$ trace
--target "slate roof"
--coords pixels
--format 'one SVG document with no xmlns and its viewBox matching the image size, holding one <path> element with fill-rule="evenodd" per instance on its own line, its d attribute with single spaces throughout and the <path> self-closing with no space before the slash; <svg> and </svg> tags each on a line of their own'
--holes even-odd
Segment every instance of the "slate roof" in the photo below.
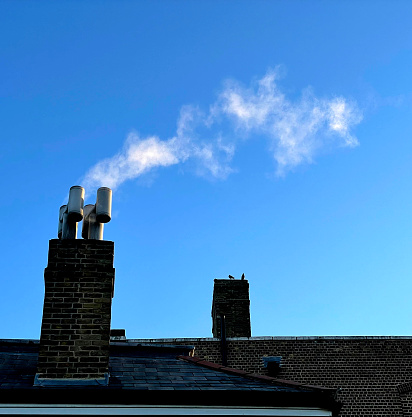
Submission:
<svg viewBox="0 0 412 417">
<path fill-rule="evenodd" d="M 110 377 L 108 386 L 96 387 L 106 389 L 139 390 L 166 390 L 195 391 L 218 390 L 265 391 L 295 393 L 313 392 L 321 390 L 328 391 L 327 389 L 302 385 L 288 381 L 283 381 L 269 377 L 249 374 L 189 356 L 193 348 L 189 346 L 174 346 L 121 342 L 113 342 L 111 346 L 109 366 Z M 36 371 L 39 345 L 38 341 L 26 340 L 0 340 L 0 390 L 13 388 L 22 389 L 40 389 L 32 386 Z"/>
</svg>

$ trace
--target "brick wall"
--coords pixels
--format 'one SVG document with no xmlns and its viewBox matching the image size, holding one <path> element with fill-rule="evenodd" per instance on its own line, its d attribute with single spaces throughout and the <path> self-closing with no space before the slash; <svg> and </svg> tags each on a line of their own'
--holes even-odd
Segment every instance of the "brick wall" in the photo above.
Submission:
<svg viewBox="0 0 412 417">
<path fill-rule="evenodd" d="M 113 261 L 114 249 L 114 242 L 91 240 L 66 240 L 52 239 L 49 244 L 48 264 L 44 274 L 45 284 L 45 294 L 37 378 L 44 379 L 66 378 L 71 379 L 103 379 L 108 370 L 111 312 L 111 301 L 113 293 L 114 275 Z"/>
<path fill-rule="evenodd" d="M 252 372 L 267 374 L 267 370 L 263 366 L 262 356 L 282 356 L 281 366 L 278 378 L 291 380 L 307 384 L 319 385 L 338 389 L 337 399 L 344 404 L 339 415 L 343 417 L 386 416 L 412 416 L 412 337 L 261 337 L 263 338 L 234 338 L 228 341 L 228 366 Z M 220 364 L 221 359 L 219 339 L 163 339 L 161 343 L 195 345 L 195 355 Z"/>
<path fill-rule="evenodd" d="M 212 332 L 215 337 L 220 337 L 221 329 L 221 315 L 225 316 L 226 337 L 250 337 L 251 333 L 250 316 L 249 285 L 248 280 L 220 279 L 214 279 L 214 286 L 212 308 L 212 323 L 213 327 Z"/>
</svg>

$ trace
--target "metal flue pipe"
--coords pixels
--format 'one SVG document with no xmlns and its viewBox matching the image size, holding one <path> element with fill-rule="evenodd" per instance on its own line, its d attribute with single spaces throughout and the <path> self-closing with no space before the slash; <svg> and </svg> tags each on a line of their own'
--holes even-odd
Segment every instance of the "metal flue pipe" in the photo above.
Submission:
<svg viewBox="0 0 412 417">
<path fill-rule="evenodd" d="M 96 204 L 91 204 L 84 206 L 84 188 L 79 186 L 73 186 L 70 190 L 68 204 L 60 207 L 59 216 L 58 239 L 77 239 L 77 223 L 83 219 L 82 236 L 85 239 L 103 240 L 103 231 L 104 223 L 111 221 L 112 190 L 106 187 L 102 187 L 97 190 L 97 195 Z"/>
</svg>

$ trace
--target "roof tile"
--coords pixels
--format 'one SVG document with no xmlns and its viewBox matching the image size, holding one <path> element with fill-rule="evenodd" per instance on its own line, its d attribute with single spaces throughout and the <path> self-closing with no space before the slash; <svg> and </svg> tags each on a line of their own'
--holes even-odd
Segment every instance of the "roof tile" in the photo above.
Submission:
<svg viewBox="0 0 412 417">
<path fill-rule="evenodd" d="M 101 387 L 107 389 L 164 390 L 240 390 L 280 391 L 285 392 L 307 392 L 310 388 L 284 381 L 278 381 L 273 378 L 247 374 L 244 372 L 190 356 L 175 356 L 182 353 L 181 347 L 175 350 L 170 346 L 145 346 L 133 344 L 133 346 L 123 343 L 117 344 L 111 349 L 109 365 L 110 378 L 108 387 Z M 25 343 L 9 342 L 6 346 L 0 342 L 0 389 L 15 388 L 32 388 L 37 365 L 38 345 Z"/>
</svg>

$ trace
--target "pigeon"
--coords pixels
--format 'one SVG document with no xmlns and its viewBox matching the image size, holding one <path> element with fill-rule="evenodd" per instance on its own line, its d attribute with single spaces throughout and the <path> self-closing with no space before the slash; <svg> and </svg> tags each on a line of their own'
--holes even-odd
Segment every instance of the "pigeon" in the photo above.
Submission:
<svg viewBox="0 0 412 417">
<path fill-rule="evenodd" d="M 228 275 L 229 279 L 235 279 L 234 276 L 230 275 L 229 276 Z"/>
<path fill-rule="evenodd" d="M 245 278 L 245 274 L 243 273 L 242 272 L 241 280 L 244 280 Z"/>
</svg>

